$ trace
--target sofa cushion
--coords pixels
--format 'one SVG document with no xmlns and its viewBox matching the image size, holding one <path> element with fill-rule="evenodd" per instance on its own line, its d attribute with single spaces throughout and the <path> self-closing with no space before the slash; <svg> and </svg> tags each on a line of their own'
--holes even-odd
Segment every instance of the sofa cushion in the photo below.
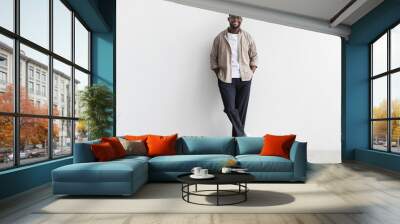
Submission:
<svg viewBox="0 0 400 224">
<path fill-rule="evenodd" d="M 178 150 L 178 154 L 192 155 L 207 154 L 219 154 L 234 155 L 235 149 L 234 138 L 230 137 L 217 137 L 195 136 L 185 136 L 180 139 Z"/>
<path fill-rule="evenodd" d="M 235 157 L 238 161 L 241 168 L 247 168 L 249 172 L 292 172 L 293 170 L 293 165 L 292 161 L 289 160 L 282 157 L 274 156 L 270 156 L 250 155 L 239 155 Z"/>
<path fill-rule="evenodd" d="M 253 154 L 258 154 L 260 153 L 263 146 L 263 137 L 236 137 L 237 144 L 236 145 L 236 155 Z"/>
<path fill-rule="evenodd" d="M 103 137 L 102 139 L 101 137 L 101 142 L 108 142 L 112 147 L 114 151 L 117 158 L 121 158 L 126 156 L 127 154 L 125 150 L 118 137 Z"/>
<path fill-rule="evenodd" d="M 120 141 L 124 148 L 126 152 L 126 155 L 138 155 L 143 156 L 147 155 L 147 151 L 146 144 L 144 141 L 138 140 L 128 140 L 123 138 L 119 138 Z"/>
<path fill-rule="evenodd" d="M 264 142 L 263 147 L 261 150 L 260 155 L 265 156 L 278 156 L 290 159 L 290 150 L 293 143 L 295 141 L 296 135 L 290 134 L 292 135 L 284 135 L 280 136 L 267 134 L 264 137 Z"/>
<path fill-rule="evenodd" d="M 117 160 L 105 162 L 101 162 L 79 163 L 67 165 L 56 169 L 52 171 L 53 181 L 62 182 L 128 182 L 132 181 L 132 176 L 136 173 L 142 173 L 141 175 L 147 175 L 147 164 L 144 160 L 138 159 L 120 159 L 122 160 Z"/>
<path fill-rule="evenodd" d="M 128 162 L 128 163 L 136 160 L 144 162 L 149 162 L 147 161 L 151 158 L 147 156 L 131 155 L 130 156 L 126 156 L 126 157 L 115 160 L 112 162 L 119 162 L 123 161 L 124 162 Z"/>
<path fill-rule="evenodd" d="M 137 140 L 144 141 L 144 143 L 147 139 L 149 135 L 142 135 L 138 136 L 132 135 L 125 135 L 124 138 L 128 140 Z"/>
<path fill-rule="evenodd" d="M 160 171 L 167 172 L 171 171 L 178 172 L 190 172 L 193 167 L 202 167 L 214 172 L 218 171 L 226 164 L 229 159 L 236 159 L 230 155 L 205 154 L 207 155 L 184 155 L 164 156 L 154 157 L 149 160 L 149 170 L 153 172 L 156 171 Z"/>
<path fill-rule="evenodd" d="M 97 160 L 96 159 L 92 151 L 91 150 L 91 145 L 94 144 L 98 144 L 102 141 L 98 140 L 95 140 L 91 141 L 75 143 L 74 147 L 73 160 L 74 163 L 81 163 L 90 162 L 94 162 Z"/>
<path fill-rule="evenodd" d="M 110 143 L 107 142 L 103 142 L 98 144 L 93 144 L 91 145 L 91 149 L 96 159 L 96 161 L 100 161 L 101 162 L 113 160 L 118 158 L 115 151 Z"/>
<path fill-rule="evenodd" d="M 148 156 L 154 157 L 155 156 L 171 155 L 175 155 L 176 153 L 176 146 L 177 134 L 175 134 L 168 136 L 152 135 L 148 136 L 147 140 L 146 141 L 148 149 Z"/>
</svg>

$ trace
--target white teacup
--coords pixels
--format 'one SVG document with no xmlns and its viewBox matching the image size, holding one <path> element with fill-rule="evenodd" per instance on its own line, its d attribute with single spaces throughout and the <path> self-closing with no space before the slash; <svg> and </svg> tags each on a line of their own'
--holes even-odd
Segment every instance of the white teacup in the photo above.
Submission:
<svg viewBox="0 0 400 224">
<path fill-rule="evenodd" d="M 222 167 L 222 168 L 221 172 L 224 173 L 229 173 L 233 170 L 231 168 L 227 167 Z"/>
<path fill-rule="evenodd" d="M 193 168 L 192 168 L 191 172 L 195 175 L 200 176 L 198 175 L 202 175 L 201 174 L 202 167 L 195 167 Z"/>
<path fill-rule="evenodd" d="M 208 169 L 201 169 L 200 172 L 200 176 L 207 176 L 208 174 Z"/>
</svg>

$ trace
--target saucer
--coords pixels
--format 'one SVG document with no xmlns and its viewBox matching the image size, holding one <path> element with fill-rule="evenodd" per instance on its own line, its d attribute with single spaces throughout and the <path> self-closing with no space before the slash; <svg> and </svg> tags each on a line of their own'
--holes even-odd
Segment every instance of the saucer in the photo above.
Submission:
<svg viewBox="0 0 400 224">
<path fill-rule="evenodd" d="M 246 170 L 234 170 L 231 172 L 243 174 L 247 174 L 250 173 Z"/>
<path fill-rule="evenodd" d="M 192 174 L 191 176 L 190 174 L 190 178 L 197 179 L 210 179 L 215 177 L 215 176 L 211 174 L 203 175 L 196 175 Z"/>
</svg>

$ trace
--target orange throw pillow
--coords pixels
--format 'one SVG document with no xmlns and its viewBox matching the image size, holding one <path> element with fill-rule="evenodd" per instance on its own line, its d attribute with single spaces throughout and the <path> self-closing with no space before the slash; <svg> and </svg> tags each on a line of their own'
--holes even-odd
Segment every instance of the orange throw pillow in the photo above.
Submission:
<svg viewBox="0 0 400 224">
<path fill-rule="evenodd" d="M 103 142 L 98 144 L 93 144 L 91 145 L 91 149 L 97 161 L 103 162 L 104 161 L 109 161 L 117 158 L 117 157 L 113 148 L 111 144 L 107 142 Z"/>
<path fill-rule="evenodd" d="M 136 140 L 144 141 L 144 143 L 147 139 L 149 135 L 133 136 L 135 135 L 126 135 L 123 137 L 127 140 L 132 141 L 138 141 Z"/>
<path fill-rule="evenodd" d="M 176 153 L 176 146 L 177 134 L 173 134 L 175 135 L 167 136 L 148 135 L 146 142 L 148 147 L 148 156 L 155 157 L 153 156 L 170 155 L 175 155 Z"/>
<path fill-rule="evenodd" d="M 290 149 L 294 141 L 295 141 L 296 135 L 291 135 L 277 136 L 266 134 L 264 137 L 264 142 L 263 147 L 261 150 L 260 155 L 265 156 L 278 156 L 283 157 L 289 159 L 290 157 Z"/>
<path fill-rule="evenodd" d="M 126 155 L 126 151 L 121 143 L 117 137 L 103 137 L 101 140 L 101 142 L 108 142 L 112 147 L 114 151 L 117 158 L 125 157 Z"/>
</svg>

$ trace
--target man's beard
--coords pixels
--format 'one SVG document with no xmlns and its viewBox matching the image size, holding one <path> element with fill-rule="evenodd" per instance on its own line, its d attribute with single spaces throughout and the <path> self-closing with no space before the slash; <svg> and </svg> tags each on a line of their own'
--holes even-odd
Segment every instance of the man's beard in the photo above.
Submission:
<svg viewBox="0 0 400 224">
<path fill-rule="evenodd" d="M 232 29 L 236 29 L 240 28 L 240 25 L 242 24 L 240 24 L 236 26 L 235 26 L 232 24 L 230 24 L 230 28 Z"/>
</svg>

